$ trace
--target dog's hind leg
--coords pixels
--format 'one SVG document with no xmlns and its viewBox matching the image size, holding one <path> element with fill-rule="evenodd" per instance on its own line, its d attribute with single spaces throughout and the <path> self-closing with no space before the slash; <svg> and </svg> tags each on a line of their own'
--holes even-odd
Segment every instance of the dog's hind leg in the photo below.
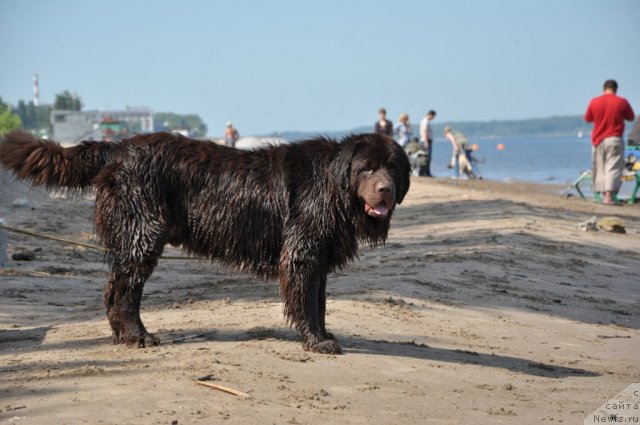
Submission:
<svg viewBox="0 0 640 425">
<path fill-rule="evenodd" d="M 114 344 L 123 343 L 140 347 L 159 344 L 159 339 L 147 332 L 140 318 L 140 307 L 144 284 L 153 271 L 158 259 L 154 257 L 147 257 L 143 261 L 130 263 L 123 265 L 114 263 L 112 272 L 104 291 L 104 300 L 107 311 L 107 316 L 112 329 L 112 340 Z"/>
<path fill-rule="evenodd" d="M 104 291 L 104 300 L 113 334 L 114 344 L 124 343 L 141 347 L 158 344 L 159 340 L 146 330 L 140 318 L 140 307 L 144 285 L 152 273 L 163 250 L 166 234 L 165 230 L 164 211 L 159 204 L 151 201 L 160 197 L 151 195 L 146 196 L 137 186 L 148 187 L 142 183 L 138 186 L 123 178 L 119 180 L 109 181 L 109 185 L 99 188 L 96 199 L 96 229 L 108 251 L 107 257 L 111 265 L 111 274 Z"/>
</svg>

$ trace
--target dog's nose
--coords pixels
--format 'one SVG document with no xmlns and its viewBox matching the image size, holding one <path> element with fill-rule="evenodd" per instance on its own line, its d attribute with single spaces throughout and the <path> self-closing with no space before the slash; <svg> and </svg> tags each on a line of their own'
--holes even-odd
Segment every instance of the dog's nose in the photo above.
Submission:
<svg viewBox="0 0 640 425">
<path fill-rule="evenodd" d="M 377 192 L 384 194 L 385 193 L 390 193 L 392 189 L 391 185 L 388 183 L 379 182 L 376 184 L 376 188 Z"/>
</svg>

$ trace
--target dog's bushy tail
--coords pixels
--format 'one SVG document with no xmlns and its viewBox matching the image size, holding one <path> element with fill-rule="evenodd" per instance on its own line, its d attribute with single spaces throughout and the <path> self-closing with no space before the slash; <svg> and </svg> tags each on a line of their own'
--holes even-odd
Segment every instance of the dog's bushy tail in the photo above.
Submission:
<svg viewBox="0 0 640 425">
<path fill-rule="evenodd" d="M 94 178 L 106 164 L 117 147 L 117 143 L 105 142 L 85 141 L 77 145 L 67 148 L 48 140 L 41 139 L 26 131 L 16 130 L 8 134 L 0 144 L 0 164 L 5 168 L 12 171 L 19 179 L 30 180 L 34 186 L 44 186 L 49 189 L 56 188 L 62 188 L 72 190 L 83 190 L 91 186 Z"/>
</svg>

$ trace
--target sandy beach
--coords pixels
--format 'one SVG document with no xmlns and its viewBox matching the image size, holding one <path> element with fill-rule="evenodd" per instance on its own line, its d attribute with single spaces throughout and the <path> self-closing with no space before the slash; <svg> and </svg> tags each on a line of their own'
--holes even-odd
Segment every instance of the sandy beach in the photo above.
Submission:
<svg viewBox="0 0 640 425">
<path fill-rule="evenodd" d="M 410 193 L 395 214 L 386 246 L 371 250 L 362 245 L 360 260 L 328 278 L 328 326 L 343 345 L 345 355 L 331 356 L 303 352 L 298 334 L 285 326 L 277 285 L 223 270 L 207 261 L 163 260 L 146 286 L 142 316 L 148 329 L 163 340 L 160 347 L 133 349 L 113 345 L 101 298 L 107 270 L 98 251 L 9 233 L 9 254 L 34 253 L 33 261 L 9 261 L 8 267 L 0 270 L 0 423 L 39 424 L 194 424 L 287 424 L 347 423 L 352 424 L 582 423 L 584 417 L 631 383 L 640 381 L 640 206 L 606 207 L 559 195 L 560 186 L 482 181 L 427 180 L 413 177 Z M 8 225 L 93 244 L 93 200 L 53 197 L 0 176 L 0 215 Z M 616 216 L 624 220 L 627 234 L 578 231 L 577 224 L 594 216 Z M 196 378 L 210 376 L 210 381 L 249 394 L 244 398 L 195 384 Z M 27 205 L 12 206 L 16 198 L 27 198 Z M 181 255 L 179 250 L 167 250 L 166 255 Z"/>
</svg>

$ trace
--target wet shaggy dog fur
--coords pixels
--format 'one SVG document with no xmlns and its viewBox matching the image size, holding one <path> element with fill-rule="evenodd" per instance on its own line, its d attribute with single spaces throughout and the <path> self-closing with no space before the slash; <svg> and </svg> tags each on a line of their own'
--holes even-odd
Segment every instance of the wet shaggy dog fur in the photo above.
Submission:
<svg viewBox="0 0 640 425">
<path fill-rule="evenodd" d="M 302 335 L 304 349 L 324 353 L 340 353 L 341 349 L 335 338 L 325 329 L 326 289 L 327 273 L 342 267 L 356 256 L 359 242 L 375 245 L 385 241 L 394 209 L 403 199 L 409 188 L 410 165 L 406 154 L 392 139 L 372 134 L 354 135 L 339 141 L 322 138 L 251 151 L 244 151 L 167 133 L 139 135 L 120 142 L 86 142 L 67 148 L 16 130 L 9 134 L 0 145 L 0 163 L 21 179 L 28 179 L 35 185 L 81 192 L 94 187 L 96 192 L 95 228 L 107 250 L 111 271 L 103 294 L 114 343 L 142 346 L 159 343 L 158 339 L 146 330 L 140 318 L 140 307 L 144 284 L 151 275 L 166 244 L 179 245 L 190 254 L 209 257 L 231 268 L 242 268 L 261 278 L 278 279 L 286 318 Z"/>
</svg>

